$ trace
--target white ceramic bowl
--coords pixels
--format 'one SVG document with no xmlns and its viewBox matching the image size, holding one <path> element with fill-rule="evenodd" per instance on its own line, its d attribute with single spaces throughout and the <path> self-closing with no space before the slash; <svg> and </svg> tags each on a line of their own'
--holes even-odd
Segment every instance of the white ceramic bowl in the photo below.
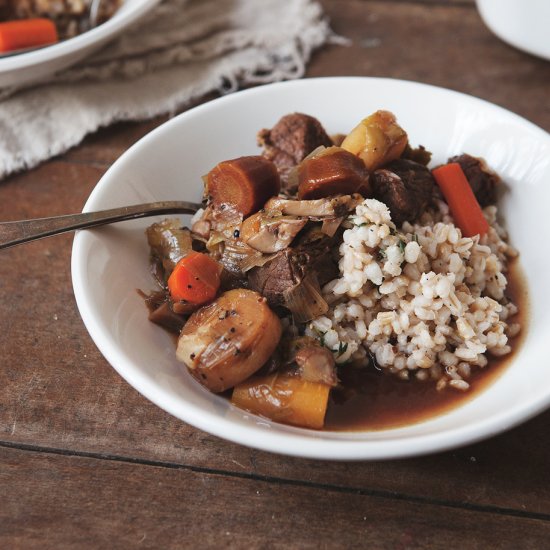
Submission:
<svg viewBox="0 0 550 550">
<path fill-rule="evenodd" d="M 502 40 L 517 48 L 546 59 L 550 61 L 550 0 L 477 0 L 477 6 L 482 19 L 492 32 Z"/>
<path fill-rule="evenodd" d="M 91 53 L 113 38 L 148 12 L 158 4 L 161 0 L 126 0 L 120 8 L 109 20 L 95 28 L 67 40 L 39 49 L 6 57 L 0 59 L 0 87 L 17 86 L 38 81 L 54 73 L 70 66 Z"/>
<path fill-rule="evenodd" d="M 258 152 L 255 135 L 259 129 L 272 126 L 282 115 L 298 110 L 318 117 L 330 133 L 349 131 L 364 115 L 381 108 L 392 110 L 415 144 L 423 144 L 434 153 L 435 164 L 463 151 L 483 157 L 501 174 L 510 187 L 501 206 L 513 242 L 519 249 L 531 296 L 530 325 L 526 339 L 514 361 L 486 391 L 455 410 L 422 423 L 385 431 L 344 433 L 312 431 L 273 423 L 233 407 L 228 401 L 203 389 L 176 360 L 174 340 L 163 330 L 147 321 L 146 308 L 135 290 L 155 288 L 148 268 L 148 248 L 143 231 L 154 219 L 131 222 L 78 233 L 74 241 L 72 272 L 74 289 L 80 313 L 95 343 L 114 368 L 136 389 L 160 407 L 188 423 L 213 434 L 249 446 L 284 454 L 330 459 L 376 459 L 402 457 L 442 450 L 479 440 L 514 426 L 550 405 L 550 363 L 547 344 L 550 333 L 550 295 L 546 282 L 550 261 L 546 243 L 550 242 L 550 225 L 546 224 L 550 199 L 550 135 L 516 115 L 484 101 L 444 89 L 411 82 L 372 78 L 328 78 L 294 81 L 255 88 L 218 99 L 195 108 L 162 125 L 131 148 L 105 174 L 86 203 L 86 211 L 157 200 L 180 199 L 199 201 L 202 191 L 201 176 L 221 160 Z"/>
</svg>

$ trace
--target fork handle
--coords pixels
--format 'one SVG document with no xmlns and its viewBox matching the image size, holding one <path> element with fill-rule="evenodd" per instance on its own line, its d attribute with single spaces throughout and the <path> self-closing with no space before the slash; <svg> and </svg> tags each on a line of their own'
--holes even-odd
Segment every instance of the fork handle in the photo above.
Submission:
<svg viewBox="0 0 550 550">
<path fill-rule="evenodd" d="M 160 202 L 141 204 L 116 208 L 107 210 L 33 219 L 0 223 L 0 250 L 42 238 L 75 230 L 94 227 L 127 220 L 137 219 L 152 216 L 173 213 L 193 214 L 203 206 L 199 204 L 181 201 L 165 201 Z"/>
</svg>

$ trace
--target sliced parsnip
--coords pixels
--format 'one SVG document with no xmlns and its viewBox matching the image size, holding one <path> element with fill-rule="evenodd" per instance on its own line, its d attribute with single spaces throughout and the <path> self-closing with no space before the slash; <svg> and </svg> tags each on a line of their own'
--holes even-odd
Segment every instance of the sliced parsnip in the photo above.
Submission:
<svg viewBox="0 0 550 550">
<path fill-rule="evenodd" d="M 288 247 L 294 238 L 306 224 L 309 219 L 289 216 L 273 215 L 265 211 L 261 211 L 245 219 L 241 227 L 240 235 L 241 239 L 254 249 L 266 254 L 275 253 Z"/>
<path fill-rule="evenodd" d="M 297 377 L 282 373 L 277 373 L 262 377 L 254 377 L 245 381 L 234 388 L 232 396 L 232 401 L 235 405 L 248 411 L 282 423 L 308 428 L 319 429 L 323 428 L 328 401 L 330 386 L 319 382 L 309 382 Z"/>
<path fill-rule="evenodd" d="M 400 157 L 408 142 L 407 133 L 396 123 L 396 118 L 391 112 L 379 110 L 363 120 L 349 133 L 341 144 L 342 148 L 360 157 L 370 171 Z"/>
<path fill-rule="evenodd" d="M 279 343 L 282 331 L 280 320 L 271 310 L 263 297 L 259 293 L 245 289 L 236 289 L 225 292 L 211 304 L 200 309 L 189 318 L 180 335 L 177 348 L 177 358 L 186 364 L 191 374 L 201 383 L 213 392 L 222 392 L 240 383 L 256 372 L 270 357 Z"/>
<path fill-rule="evenodd" d="M 310 200 L 304 200 L 284 199 L 276 196 L 265 203 L 265 211 L 278 211 L 281 215 L 300 216 L 305 216 L 313 218 L 330 218 L 343 216 L 354 210 L 357 205 L 363 200 L 361 195 L 356 194 L 352 195 L 346 195 Z"/>
</svg>

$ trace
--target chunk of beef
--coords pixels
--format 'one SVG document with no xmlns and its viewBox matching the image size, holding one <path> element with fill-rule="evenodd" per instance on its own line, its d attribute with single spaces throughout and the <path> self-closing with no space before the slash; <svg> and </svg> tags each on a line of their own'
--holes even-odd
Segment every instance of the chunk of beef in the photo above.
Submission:
<svg viewBox="0 0 550 550">
<path fill-rule="evenodd" d="M 297 372 L 301 379 L 306 381 L 325 384 L 334 387 L 338 384 L 335 362 L 333 355 L 328 349 L 317 344 L 312 344 L 298 350 L 295 355 L 295 361 L 298 367 Z"/>
<path fill-rule="evenodd" d="M 273 307 L 282 306 L 284 302 L 283 292 L 288 289 L 296 287 L 301 281 L 303 277 L 303 268 L 297 260 L 296 255 L 293 249 L 287 248 L 278 254 L 270 261 L 263 266 L 251 269 L 248 273 L 249 288 L 258 292 L 268 300 L 269 305 Z"/>
<path fill-rule="evenodd" d="M 329 253 L 333 240 L 325 236 L 314 242 L 308 241 L 293 248 L 287 248 L 280 252 L 271 260 L 262 266 L 251 269 L 248 273 L 248 282 L 250 288 L 257 291 L 264 296 L 272 308 L 285 305 L 285 294 L 299 286 L 308 274 L 314 274 L 318 284 L 322 285 L 335 278 L 338 274 L 338 268 Z"/>
<path fill-rule="evenodd" d="M 273 161 L 279 170 L 283 187 L 287 185 L 288 174 L 292 168 L 298 164 L 310 153 L 319 146 L 329 147 L 334 144 L 318 120 L 310 115 L 296 113 L 283 116 L 271 130 L 263 129 L 258 134 L 258 144 L 264 148 L 263 155 L 268 159 Z"/>
<path fill-rule="evenodd" d="M 337 261 L 332 257 L 331 252 L 341 240 L 341 233 L 336 232 L 331 236 L 326 235 L 321 228 L 313 227 L 310 231 L 306 231 L 299 237 L 295 243 L 294 249 L 298 253 L 300 260 L 304 263 L 303 272 L 314 271 L 318 282 L 322 286 L 339 276 L 339 270 Z"/>
<path fill-rule="evenodd" d="M 430 203 L 436 184 L 430 170 L 426 167 L 413 161 L 405 159 L 398 159 L 391 162 L 383 169 L 379 169 L 374 172 L 371 183 L 373 188 L 374 197 L 387 205 L 390 210 L 392 219 L 398 228 L 404 221 L 415 222 Z"/>
<path fill-rule="evenodd" d="M 412 160 L 413 161 L 426 166 L 430 163 L 432 155 L 430 151 L 426 150 L 424 146 L 420 144 L 417 148 L 412 148 L 408 142 L 401 156 L 402 159 Z"/>
<path fill-rule="evenodd" d="M 149 314 L 149 320 L 154 323 L 159 325 L 171 332 L 179 334 L 185 323 L 186 317 L 175 313 L 168 302 L 164 302 L 156 309 Z"/>
<path fill-rule="evenodd" d="M 319 258 L 315 261 L 314 267 L 318 282 L 321 287 L 340 276 L 339 273 L 338 263 L 329 255 L 324 256 Z"/>
<path fill-rule="evenodd" d="M 266 376 L 272 374 L 280 369 L 285 362 L 284 344 L 281 341 L 281 345 L 279 345 L 271 356 L 265 364 L 256 372 L 256 376 Z"/>
<path fill-rule="evenodd" d="M 171 332 L 178 334 L 185 323 L 186 320 L 191 311 L 174 311 L 169 295 L 166 291 L 158 291 L 147 294 L 140 291 L 139 294 L 142 296 L 149 311 L 149 320 L 154 323 L 161 326 Z"/>
<path fill-rule="evenodd" d="M 466 154 L 452 157 L 447 161 L 450 163 L 458 163 L 461 167 L 481 207 L 484 207 L 496 203 L 497 196 L 496 189 L 500 181 L 497 175 L 489 171 L 484 161 Z"/>
</svg>

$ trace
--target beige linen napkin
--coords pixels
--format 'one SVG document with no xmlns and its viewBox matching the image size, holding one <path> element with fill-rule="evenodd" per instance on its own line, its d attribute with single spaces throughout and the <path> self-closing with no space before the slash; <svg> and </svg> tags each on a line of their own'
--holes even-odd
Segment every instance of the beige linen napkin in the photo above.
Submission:
<svg viewBox="0 0 550 550">
<path fill-rule="evenodd" d="M 320 46 L 333 36 L 319 4 L 311 0 L 166 0 L 141 22 L 98 53 L 47 81 L 24 90 L 3 90 L 0 105 L 0 179 L 17 170 L 33 167 L 44 160 L 64 152 L 81 141 L 85 135 L 116 121 L 144 119 L 164 113 L 173 113 L 192 99 L 214 90 L 229 92 L 243 86 L 301 77 L 313 49 Z"/>
</svg>

